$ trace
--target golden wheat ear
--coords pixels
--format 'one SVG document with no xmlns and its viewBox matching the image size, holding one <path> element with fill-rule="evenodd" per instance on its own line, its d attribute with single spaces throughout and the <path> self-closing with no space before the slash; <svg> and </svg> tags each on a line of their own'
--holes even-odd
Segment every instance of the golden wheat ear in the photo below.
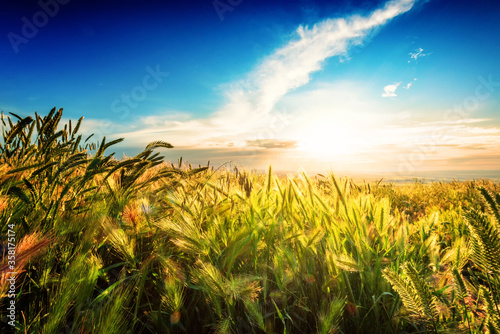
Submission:
<svg viewBox="0 0 500 334">
<path fill-rule="evenodd" d="M 42 236 L 40 232 L 35 232 L 26 236 L 20 241 L 16 251 L 16 264 L 15 269 L 9 268 L 7 258 L 3 255 L 0 267 L 0 296 L 4 296 L 9 284 L 7 280 L 7 272 L 16 272 L 19 274 L 24 272 L 24 268 L 28 262 L 45 252 L 48 246 L 54 241 L 54 237 L 49 235 Z"/>
<path fill-rule="evenodd" d="M 54 237 L 50 235 L 42 236 L 40 232 L 35 232 L 24 237 L 19 243 L 16 253 L 16 270 L 19 270 L 19 268 L 24 267 L 27 262 L 33 258 L 39 255 L 45 251 L 47 246 L 53 242 Z M 0 266 L 0 273 L 2 273 L 8 269 L 6 258 L 3 258 L 2 263 Z"/>
</svg>

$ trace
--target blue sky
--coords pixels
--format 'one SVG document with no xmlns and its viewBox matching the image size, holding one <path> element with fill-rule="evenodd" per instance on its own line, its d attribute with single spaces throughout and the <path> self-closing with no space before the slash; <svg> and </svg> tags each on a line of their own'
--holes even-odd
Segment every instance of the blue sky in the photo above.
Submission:
<svg viewBox="0 0 500 334">
<path fill-rule="evenodd" d="M 66 118 L 76 119 L 85 115 L 83 131 L 95 134 L 97 138 L 126 138 L 116 152 L 131 155 L 139 152 L 149 141 L 164 140 L 176 146 L 165 154 L 174 162 L 179 157 L 196 164 L 234 162 L 249 168 L 265 168 L 269 163 L 282 170 L 349 171 L 361 173 L 395 172 L 405 174 L 427 171 L 458 170 L 479 170 L 498 171 L 500 167 L 500 37 L 500 5 L 495 1 L 335 1 L 252 1 L 248 0 L 192 1 L 94 1 L 42 0 L 0 5 L 1 38 L 0 47 L 0 110 L 26 115 L 37 111 L 45 115 L 53 106 L 64 107 Z"/>
</svg>

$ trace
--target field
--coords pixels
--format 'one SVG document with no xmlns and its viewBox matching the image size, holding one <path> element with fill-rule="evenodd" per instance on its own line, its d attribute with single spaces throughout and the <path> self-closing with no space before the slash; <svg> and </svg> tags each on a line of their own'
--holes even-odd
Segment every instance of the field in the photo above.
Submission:
<svg viewBox="0 0 500 334">
<path fill-rule="evenodd" d="M 420 181 L 402 185 L 379 182 L 363 183 L 329 174 L 313 176 L 276 177 L 270 167 L 267 174 L 254 174 L 235 168 L 194 167 L 168 163 L 154 150 L 171 147 L 167 142 L 154 142 L 136 157 L 118 160 L 105 152 L 121 140 L 94 143 L 78 134 L 79 123 L 59 124 L 63 112 L 54 110 L 47 116 L 1 118 L 5 126 L 0 151 L 0 215 L 3 258 L 0 263 L 2 331 L 15 327 L 22 333 L 467 333 L 500 333 L 500 184 L 487 180 L 424 183 Z"/>
</svg>

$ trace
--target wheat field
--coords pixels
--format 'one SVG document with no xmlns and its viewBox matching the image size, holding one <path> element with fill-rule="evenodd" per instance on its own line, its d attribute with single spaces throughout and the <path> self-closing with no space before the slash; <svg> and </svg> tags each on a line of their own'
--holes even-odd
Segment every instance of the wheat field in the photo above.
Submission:
<svg viewBox="0 0 500 334">
<path fill-rule="evenodd" d="M 229 169 L 166 163 L 156 149 L 173 147 L 164 141 L 153 142 L 138 156 L 119 160 L 105 151 L 122 140 L 95 142 L 78 134 L 81 121 L 61 125 L 62 110 L 53 109 L 46 117 L 1 116 L 4 128 L 0 152 L 0 209 L 2 252 L 0 289 L 1 293 L 2 331 L 14 328 L 23 333 L 467 333 L 500 333 L 500 184 L 489 180 L 394 184 L 379 182 L 364 183 L 337 177 L 332 173 L 313 176 L 277 177 L 270 168 L 266 174 L 249 173 L 236 167 Z M 15 320 L 9 324 L 7 307 L 15 300 Z M 12 271 L 9 255 L 15 254 L 15 285 L 9 278 Z M 15 239 L 15 252 L 10 252 L 10 237 Z"/>
</svg>

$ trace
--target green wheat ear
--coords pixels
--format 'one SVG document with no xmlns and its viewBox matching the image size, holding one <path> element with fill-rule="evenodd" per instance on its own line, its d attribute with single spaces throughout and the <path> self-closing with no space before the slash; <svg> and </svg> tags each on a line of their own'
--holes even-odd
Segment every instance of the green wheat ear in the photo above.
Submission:
<svg viewBox="0 0 500 334">
<path fill-rule="evenodd" d="M 430 287 L 411 262 L 403 264 L 402 269 L 405 276 L 400 275 L 390 268 L 383 269 L 383 276 L 393 287 L 400 296 L 406 308 L 412 317 L 434 323 L 438 316 L 436 301 L 436 299 L 432 294 Z"/>
<path fill-rule="evenodd" d="M 457 296 L 460 300 L 461 299 L 465 298 L 468 294 L 465 284 L 465 283 L 462 277 L 457 268 L 452 268 L 453 281 L 455 285 L 455 291 L 457 292 Z"/>
<path fill-rule="evenodd" d="M 483 270 L 496 275 L 500 273 L 500 238 L 498 230 L 492 223 L 488 216 L 475 210 L 472 210 L 465 215 L 466 223 L 470 231 L 472 242 L 472 256 L 475 263 Z"/>
<path fill-rule="evenodd" d="M 337 299 L 329 303 L 325 312 L 320 313 L 319 318 L 319 322 L 320 327 L 317 333 L 326 334 L 338 332 L 340 323 L 342 319 L 342 317 L 346 303 L 345 299 Z"/>
<path fill-rule="evenodd" d="M 498 228 L 500 225 L 500 194 L 495 194 L 496 200 L 491 195 L 484 187 L 479 187 L 479 190 L 485 202 L 488 207 L 490 214 L 494 216 L 495 222 Z"/>
<path fill-rule="evenodd" d="M 500 313 L 497 306 L 494 302 L 494 299 L 491 293 L 485 288 L 481 286 L 480 293 L 484 298 L 486 306 L 487 316 L 487 321 L 486 325 L 490 333 L 500 333 Z"/>
<path fill-rule="evenodd" d="M 234 322 L 232 318 L 231 317 L 227 317 L 218 322 L 214 328 L 214 332 L 217 334 L 232 334 L 235 326 L 234 327 Z"/>
<path fill-rule="evenodd" d="M 268 175 L 266 189 L 267 189 L 267 193 L 269 193 L 273 184 L 273 173 L 271 165 L 269 166 Z"/>
<path fill-rule="evenodd" d="M 145 150 L 148 150 L 156 148 L 165 148 L 169 149 L 175 147 L 171 145 L 171 144 L 164 141 L 153 141 L 146 146 Z"/>
</svg>

